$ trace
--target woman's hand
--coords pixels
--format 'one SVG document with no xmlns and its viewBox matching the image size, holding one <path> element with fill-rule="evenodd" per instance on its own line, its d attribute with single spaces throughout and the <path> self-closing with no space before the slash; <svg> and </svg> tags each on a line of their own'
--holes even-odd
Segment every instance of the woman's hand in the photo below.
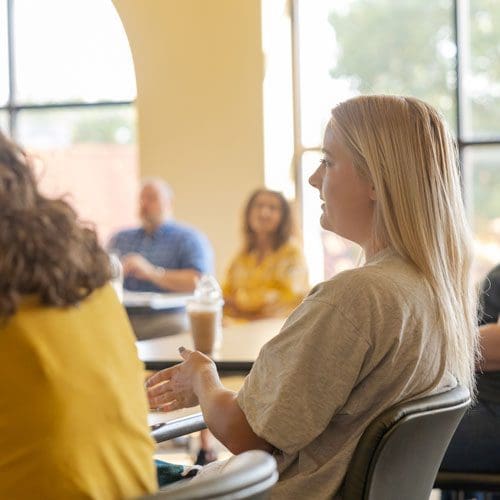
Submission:
<svg viewBox="0 0 500 500">
<path fill-rule="evenodd" d="M 147 379 L 146 384 L 148 400 L 151 408 L 162 411 L 171 411 L 183 408 L 195 406 L 199 404 L 196 392 L 197 379 L 206 371 L 216 371 L 215 365 L 211 359 L 198 351 L 191 351 L 182 347 L 179 349 L 183 362 L 170 368 L 165 369 L 153 375 Z"/>
</svg>

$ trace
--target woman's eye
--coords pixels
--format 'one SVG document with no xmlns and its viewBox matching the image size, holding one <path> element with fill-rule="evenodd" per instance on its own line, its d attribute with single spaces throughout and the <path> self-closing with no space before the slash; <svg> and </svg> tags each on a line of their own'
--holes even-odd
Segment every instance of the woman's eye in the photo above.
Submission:
<svg viewBox="0 0 500 500">
<path fill-rule="evenodd" d="M 325 158 L 321 158 L 320 161 L 320 166 L 330 167 L 331 166 L 331 162 Z"/>
</svg>

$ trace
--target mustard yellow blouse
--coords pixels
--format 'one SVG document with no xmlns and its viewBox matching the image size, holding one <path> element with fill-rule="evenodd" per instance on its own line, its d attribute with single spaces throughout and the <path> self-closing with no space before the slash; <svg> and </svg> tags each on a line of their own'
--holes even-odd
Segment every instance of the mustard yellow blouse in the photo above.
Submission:
<svg viewBox="0 0 500 500">
<path fill-rule="evenodd" d="M 255 319 L 273 317 L 283 317 L 287 315 L 297 306 L 307 293 L 309 286 L 306 266 L 303 255 L 298 246 L 293 243 L 286 243 L 259 261 L 255 252 L 238 254 L 229 267 L 223 286 L 223 291 L 225 303 L 224 312 L 226 316 L 243 319 Z"/>
<path fill-rule="evenodd" d="M 41 498 L 54 500 L 83 499 L 110 500 L 134 497 L 155 491 L 157 487 L 153 460 L 154 444 L 150 437 L 147 422 L 148 407 L 143 384 L 143 365 L 138 359 L 133 334 L 125 312 L 109 284 L 95 291 L 79 305 L 65 308 L 41 306 L 34 296 L 27 298 L 15 315 L 0 324 L 0 499 L 29 499 Z"/>
</svg>

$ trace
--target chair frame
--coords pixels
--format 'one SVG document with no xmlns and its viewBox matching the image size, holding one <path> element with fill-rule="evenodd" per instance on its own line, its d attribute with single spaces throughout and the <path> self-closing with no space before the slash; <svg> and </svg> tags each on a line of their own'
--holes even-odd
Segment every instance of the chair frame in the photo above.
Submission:
<svg viewBox="0 0 500 500">
<path fill-rule="evenodd" d="M 435 482 L 434 487 L 443 490 L 449 490 L 455 492 L 458 499 L 461 495 L 464 491 L 480 491 L 486 493 L 486 498 L 488 498 L 488 493 L 500 492 L 500 473 L 475 473 L 463 471 L 463 472 L 440 471 L 437 475 Z"/>
<path fill-rule="evenodd" d="M 457 386 L 452 390 L 439 394 L 401 403 L 381 413 L 365 430 L 358 444 L 350 464 L 344 484 L 342 496 L 343 500 L 390 500 L 385 494 L 385 498 L 374 493 L 378 485 L 382 484 L 388 476 L 396 478 L 409 476 L 405 463 L 400 462 L 391 464 L 389 459 L 391 447 L 401 447 L 397 440 L 404 436 L 405 429 L 413 428 L 417 431 L 426 429 L 424 424 L 429 418 L 440 419 L 449 416 L 450 422 L 445 426 L 447 435 L 431 453 L 432 461 L 424 464 L 419 472 L 423 478 L 423 484 L 416 486 L 420 493 L 415 493 L 415 498 L 429 498 L 437 472 L 447 446 L 463 415 L 471 402 L 469 391 L 461 386 Z M 403 498 L 395 490 L 393 499 Z"/>
<path fill-rule="evenodd" d="M 252 450 L 233 457 L 232 462 L 228 462 L 223 470 L 202 476 L 193 480 L 182 480 L 163 488 L 155 494 L 143 497 L 139 500 L 194 500 L 198 499 L 223 500 L 243 499 L 264 500 L 268 498 L 271 490 L 278 479 L 278 474 L 276 460 L 269 454 L 261 450 Z"/>
</svg>

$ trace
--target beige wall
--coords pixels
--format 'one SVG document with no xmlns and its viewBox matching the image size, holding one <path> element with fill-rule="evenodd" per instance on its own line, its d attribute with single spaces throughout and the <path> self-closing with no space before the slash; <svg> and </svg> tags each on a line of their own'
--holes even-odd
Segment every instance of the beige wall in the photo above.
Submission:
<svg viewBox="0 0 500 500">
<path fill-rule="evenodd" d="M 260 0 L 113 0 L 127 33 L 134 59 L 137 83 L 138 131 L 141 175 L 160 175 L 170 182 L 176 193 L 176 218 L 199 227 L 209 236 L 216 253 L 217 276 L 221 278 L 229 259 L 240 244 L 240 218 L 241 208 L 250 190 L 264 183 L 263 123 L 262 98 L 263 60 L 261 44 Z"/>
</svg>

